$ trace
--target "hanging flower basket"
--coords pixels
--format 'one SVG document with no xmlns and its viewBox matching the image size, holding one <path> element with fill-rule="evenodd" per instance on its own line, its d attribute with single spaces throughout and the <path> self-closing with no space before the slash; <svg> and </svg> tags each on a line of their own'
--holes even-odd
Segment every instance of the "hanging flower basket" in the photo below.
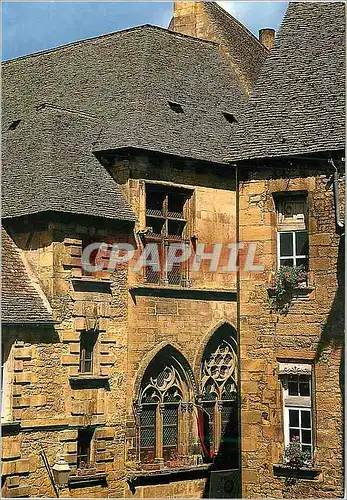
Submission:
<svg viewBox="0 0 347 500">
<path fill-rule="evenodd" d="M 272 302 L 273 306 L 276 311 L 287 311 L 294 296 L 294 290 L 307 283 L 307 272 L 302 265 L 296 267 L 284 266 L 280 267 L 275 276 L 275 282 L 272 290 Z"/>
</svg>

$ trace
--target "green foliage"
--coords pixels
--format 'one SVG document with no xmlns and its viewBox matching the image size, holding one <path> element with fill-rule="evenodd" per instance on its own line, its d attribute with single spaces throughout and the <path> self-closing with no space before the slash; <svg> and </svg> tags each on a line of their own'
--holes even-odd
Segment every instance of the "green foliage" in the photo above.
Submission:
<svg viewBox="0 0 347 500">
<path fill-rule="evenodd" d="M 284 456 L 286 461 L 290 466 L 290 467 L 299 469 L 303 467 L 312 465 L 312 459 L 311 455 L 309 451 L 302 451 L 301 444 L 298 436 L 295 436 L 286 448 Z"/>
<path fill-rule="evenodd" d="M 305 282 L 307 278 L 307 273 L 302 265 L 295 267 L 285 266 L 281 266 L 279 270 L 277 271 L 275 281 L 275 292 L 277 296 L 282 296 L 287 291 L 296 287 L 301 283 Z"/>
<path fill-rule="evenodd" d="M 306 282 L 307 278 L 307 273 L 302 265 L 295 267 L 285 266 L 281 266 L 277 272 L 275 277 L 274 292 L 274 297 L 273 302 L 274 308 L 278 311 L 283 311 L 287 310 L 293 297 L 293 293 L 295 289 L 302 283 Z"/>
</svg>

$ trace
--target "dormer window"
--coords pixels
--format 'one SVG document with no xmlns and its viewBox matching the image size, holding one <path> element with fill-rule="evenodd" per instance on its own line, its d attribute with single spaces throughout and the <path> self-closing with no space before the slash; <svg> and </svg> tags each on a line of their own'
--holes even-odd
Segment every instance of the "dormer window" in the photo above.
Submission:
<svg viewBox="0 0 347 500">
<path fill-rule="evenodd" d="M 237 120 L 233 114 L 226 112 L 224 112 L 222 113 L 225 119 L 230 123 L 237 123 Z"/>
<path fill-rule="evenodd" d="M 20 119 L 14 121 L 9 125 L 8 130 L 15 130 L 19 125 L 21 121 Z"/>
<path fill-rule="evenodd" d="M 183 113 L 184 111 L 182 107 L 179 103 L 172 101 L 168 101 L 168 103 L 171 109 L 172 110 L 177 113 Z"/>
</svg>

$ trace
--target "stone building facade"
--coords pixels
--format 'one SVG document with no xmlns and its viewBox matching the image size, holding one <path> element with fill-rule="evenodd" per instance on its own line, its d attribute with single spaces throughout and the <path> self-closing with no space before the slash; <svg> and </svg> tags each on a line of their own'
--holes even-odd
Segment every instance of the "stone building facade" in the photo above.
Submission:
<svg viewBox="0 0 347 500">
<path fill-rule="evenodd" d="M 343 6 L 339 4 L 290 4 L 274 47 L 268 51 L 254 36 L 215 3 L 176 2 L 169 31 L 147 25 L 4 63 L 3 257 L 2 350 L 3 389 L 2 408 L 2 489 L 4 497 L 106 497 L 115 498 L 288 497 L 341 497 L 343 490 L 343 265 L 342 190 L 344 146 L 342 68 Z M 93 255 L 95 265 L 112 263 L 112 244 L 133 245 L 133 260 L 90 272 L 82 268 L 82 252 L 90 243 L 107 242 L 108 249 Z M 283 264 L 294 269 L 302 263 L 308 274 L 284 305 L 276 299 L 276 272 Z M 321 44 L 315 73 L 335 84 L 316 98 L 308 120 L 310 89 L 302 86 L 318 38 Z M 300 468 L 290 467 L 283 453 L 296 435 L 310 456 Z M 52 476 L 52 466 L 61 455 L 71 468 L 68 484 L 59 490 Z M 279 128 L 288 104 L 288 85 L 304 108 L 299 120 L 288 120 Z M 174 243 L 192 254 L 190 260 L 167 269 L 164 264 Z M 133 266 L 152 243 L 158 247 L 159 266 Z M 336 107 L 324 116 L 330 132 L 314 130 L 317 107 L 326 110 L 332 95 Z M 307 61 L 298 60 L 293 34 L 305 21 L 306 33 L 302 38 Z M 238 266 L 225 273 L 230 257 L 230 245 L 240 245 Z M 221 246 L 219 264 L 214 270 L 210 255 L 216 242 Z M 295 89 L 292 74 L 300 62 L 300 70 Z M 329 27 L 332 36 L 322 38 L 319 30 Z M 265 101 L 278 91 L 276 106 Z M 251 271 L 246 268 L 252 248 Z"/>
</svg>

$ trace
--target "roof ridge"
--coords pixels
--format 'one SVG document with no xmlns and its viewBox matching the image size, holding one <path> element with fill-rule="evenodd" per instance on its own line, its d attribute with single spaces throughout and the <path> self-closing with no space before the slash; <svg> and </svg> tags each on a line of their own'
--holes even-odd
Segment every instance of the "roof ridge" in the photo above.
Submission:
<svg viewBox="0 0 347 500">
<path fill-rule="evenodd" d="M 82 39 L 78 40 L 54 47 L 23 55 L 16 58 L 6 60 L 1 62 L 3 66 L 11 64 L 21 60 L 35 57 L 56 52 L 57 51 L 74 46 L 82 45 L 82 44 L 111 37 L 114 36 L 133 31 L 147 29 L 154 29 L 160 31 L 165 32 L 171 35 L 174 35 L 179 37 L 191 39 L 195 41 L 215 45 L 218 43 L 208 40 L 204 40 L 200 38 L 187 35 L 180 33 L 158 26 L 150 24 L 144 24 L 104 34 L 89 38 Z"/>
<path fill-rule="evenodd" d="M 207 3 L 218 10 L 238 25 L 239 25 L 242 30 L 252 39 L 256 41 L 259 46 L 263 48 L 268 52 L 268 50 L 259 40 L 245 25 L 226 10 L 221 7 L 217 2 L 213 1 L 212 1 L 207 2 Z"/>
</svg>

